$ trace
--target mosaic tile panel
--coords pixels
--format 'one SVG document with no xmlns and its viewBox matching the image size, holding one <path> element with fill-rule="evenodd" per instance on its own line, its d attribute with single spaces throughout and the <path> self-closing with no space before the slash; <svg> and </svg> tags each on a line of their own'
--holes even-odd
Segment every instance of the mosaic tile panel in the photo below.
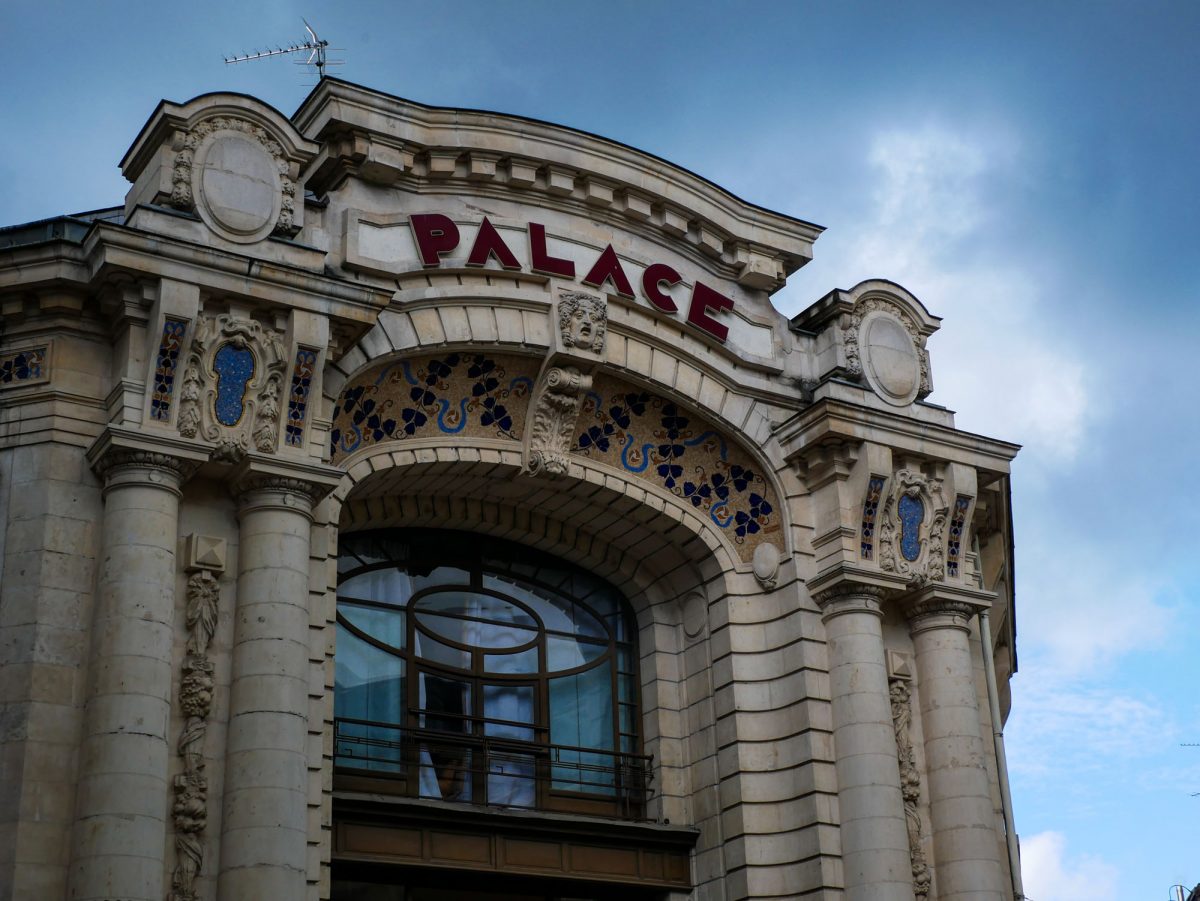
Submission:
<svg viewBox="0 0 1200 901">
<path fill-rule="evenodd" d="M 15 387 L 23 383 L 35 383 L 48 379 L 47 354 L 47 346 L 42 346 L 9 353 L 0 357 L 0 387 Z"/>
<path fill-rule="evenodd" d="M 178 361 L 187 324 L 186 320 L 167 318 L 164 323 L 156 360 L 153 392 L 151 396 L 150 418 L 157 421 L 168 422 L 170 418 L 173 391 Z"/>
<path fill-rule="evenodd" d="M 302 447 L 306 420 L 307 407 L 318 355 L 317 351 L 303 347 L 298 350 L 294 365 L 289 395 L 287 419 L 285 429 L 285 445 L 293 447 Z"/>
<path fill-rule="evenodd" d="M 867 493 L 863 505 L 860 545 L 860 557 L 868 560 L 872 559 L 874 551 L 874 535 L 877 515 L 885 478 L 878 476 L 872 476 L 869 481 Z"/>
<path fill-rule="evenodd" d="M 901 494 L 896 507 L 900 525 L 900 547 L 901 553 L 905 560 L 912 562 L 917 560 L 921 552 L 920 528 L 925 516 L 924 504 L 920 498 L 911 496 L 907 494 Z"/>
<path fill-rule="evenodd" d="M 599 376 L 583 402 L 572 452 L 615 466 L 669 491 L 702 512 L 736 542 L 748 560 L 755 546 L 765 541 L 781 544 L 780 538 L 769 538 L 781 528 L 778 499 L 750 456 L 706 419 L 681 408 L 674 402 L 609 376 Z"/>
<path fill-rule="evenodd" d="M 331 439 L 332 462 L 360 448 L 382 442 L 448 435 L 522 440 L 528 402 L 541 361 L 535 358 L 492 354 L 455 353 L 393 362 L 370 370 L 356 377 L 343 389 L 336 408 Z"/>
<path fill-rule="evenodd" d="M 965 519 L 971 503 L 971 498 L 964 495 L 957 495 L 954 510 L 949 526 L 949 531 L 947 547 L 947 572 L 949 576 L 958 577 L 962 542 L 965 534 Z"/>
<path fill-rule="evenodd" d="M 244 409 L 247 386 L 254 375 L 255 365 L 253 353 L 245 347 L 239 347 L 232 343 L 226 343 L 218 349 L 213 359 L 213 367 L 217 380 L 217 387 L 214 409 L 217 420 L 224 426 L 235 426 L 241 419 Z"/>
</svg>

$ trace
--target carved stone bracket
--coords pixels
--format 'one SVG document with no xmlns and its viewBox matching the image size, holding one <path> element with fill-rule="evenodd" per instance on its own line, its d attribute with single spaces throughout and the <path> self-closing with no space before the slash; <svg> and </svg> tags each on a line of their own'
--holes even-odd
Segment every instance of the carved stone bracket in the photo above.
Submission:
<svg viewBox="0 0 1200 901">
<path fill-rule="evenodd" d="M 568 455 L 584 393 L 591 388 L 592 378 L 573 366 L 554 366 L 546 370 L 535 392 L 532 424 L 529 437 L 526 467 L 529 472 L 535 474 L 542 472 L 552 476 L 563 476 L 568 470 Z"/>
<path fill-rule="evenodd" d="M 592 387 L 591 371 L 604 354 L 607 328 L 607 308 L 604 298 L 582 292 L 563 292 L 558 298 L 557 315 L 559 330 L 557 351 L 553 351 L 544 365 L 531 399 L 532 422 L 525 441 L 525 470 L 532 474 L 542 473 L 556 477 L 567 473 L 569 454 L 584 396 Z"/>
<path fill-rule="evenodd" d="M 174 779 L 175 800 L 172 810 L 175 832 L 176 860 L 168 901 L 198 901 L 195 883 L 204 861 L 204 833 L 207 825 L 208 791 L 203 748 L 214 692 L 213 665 L 207 653 L 212 641 L 218 619 L 219 584 L 212 560 L 217 559 L 210 554 L 207 561 L 194 563 L 187 584 L 186 621 L 188 632 L 179 697 L 180 707 L 186 719 L 177 746 L 177 753 L 183 761 L 183 770 Z"/>
<path fill-rule="evenodd" d="M 200 318 L 188 354 L 179 400 L 178 430 L 184 438 L 201 438 L 216 445 L 212 459 L 223 462 L 239 462 L 251 447 L 262 453 L 275 453 L 278 444 L 283 378 L 288 363 L 282 334 L 253 320 L 228 313 Z"/>
<path fill-rule="evenodd" d="M 919 587 L 931 581 L 944 581 L 946 573 L 945 558 L 946 549 L 945 534 L 949 513 L 941 480 L 927 477 L 919 472 L 903 469 L 895 473 L 880 518 L 878 532 L 878 562 L 881 569 L 902 576 L 910 586 Z"/>
<path fill-rule="evenodd" d="M 920 800 L 921 784 L 911 737 L 911 667 L 902 666 L 894 668 L 889 666 L 889 686 L 891 709 L 901 781 L 901 786 L 910 851 L 914 894 L 918 901 L 925 901 L 930 895 L 932 878 L 921 843 L 922 823 L 918 807 Z"/>
</svg>

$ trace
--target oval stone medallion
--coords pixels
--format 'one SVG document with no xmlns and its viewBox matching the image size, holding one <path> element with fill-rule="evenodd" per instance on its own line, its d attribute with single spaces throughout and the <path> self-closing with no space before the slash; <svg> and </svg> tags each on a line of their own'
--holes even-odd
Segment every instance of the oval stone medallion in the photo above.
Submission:
<svg viewBox="0 0 1200 901">
<path fill-rule="evenodd" d="M 214 138 L 205 152 L 200 177 L 200 190 L 204 208 L 216 225 L 238 236 L 257 236 L 275 223 L 281 188 L 275 160 L 259 142 L 239 135 L 221 135 Z"/>
<path fill-rule="evenodd" d="M 865 338 L 867 371 L 871 382 L 886 399 L 903 404 L 912 401 L 919 383 L 920 369 L 917 352 L 911 337 L 902 324 L 889 316 L 880 315 L 871 319 L 867 325 Z"/>
</svg>

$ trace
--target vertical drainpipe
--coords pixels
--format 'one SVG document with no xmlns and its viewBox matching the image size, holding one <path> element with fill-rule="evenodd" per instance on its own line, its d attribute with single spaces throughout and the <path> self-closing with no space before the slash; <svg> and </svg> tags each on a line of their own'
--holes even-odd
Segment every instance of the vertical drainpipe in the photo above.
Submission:
<svg viewBox="0 0 1200 901">
<path fill-rule="evenodd" d="M 1006 833 L 1006 842 L 1015 901 L 1024 901 L 1025 897 L 1023 890 L 1018 842 L 1014 821 L 1004 742 L 1003 729 L 999 705 L 989 618 L 987 611 L 980 611 L 978 615 L 979 626 L 984 662 L 985 679 L 988 697 L 999 785 Z"/>
</svg>

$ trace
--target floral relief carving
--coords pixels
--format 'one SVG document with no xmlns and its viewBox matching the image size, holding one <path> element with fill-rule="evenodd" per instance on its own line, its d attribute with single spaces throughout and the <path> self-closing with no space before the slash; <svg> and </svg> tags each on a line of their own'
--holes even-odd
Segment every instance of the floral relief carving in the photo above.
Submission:
<svg viewBox="0 0 1200 901">
<path fill-rule="evenodd" d="M 274 453 L 278 445 L 282 384 L 286 362 L 282 334 L 254 320 L 220 314 L 200 319 L 189 352 L 179 397 L 178 430 L 183 437 L 204 439 L 217 445 L 212 459 L 237 463 L 252 446 L 262 453 Z"/>
<path fill-rule="evenodd" d="M 207 823 L 207 782 L 203 752 L 203 746 L 213 699 L 213 664 L 207 654 L 217 625 L 219 592 L 217 577 L 207 569 L 190 574 L 187 585 L 186 620 L 188 631 L 179 697 L 181 711 L 187 717 L 176 749 L 185 767 L 174 779 L 175 800 L 172 810 L 175 832 L 176 858 L 169 901 L 198 901 L 195 881 L 203 865 L 204 853 L 204 834 Z"/>
<path fill-rule="evenodd" d="M 280 211 L 273 230 L 275 234 L 292 235 L 296 230 L 294 223 L 296 186 L 290 175 L 290 165 L 283 148 L 264 128 L 246 120 L 227 116 L 219 116 L 196 123 L 182 138 L 182 145 L 175 156 L 172 173 L 171 206 L 191 211 L 195 205 L 193 190 L 193 168 L 197 151 L 206 138 L 220 132 L 234 132 L 243 134 L 260 144 L 273 159 L 279 179 L 281 195 Z"/>
<path fill-rule="evenodd" d="M 882 311 L 896 318 L 909 334 L 917 351 L 920 379 L 920 386 L 917 393 L 917 398 L 924 398 L 932 392 L 929 356 L 916 322 L 901 306 L 885 297 L 865 297 L 856 304 L 850 317 L 850 323 L 843 331 L 843 342 L 846 359 L 846 374 L 855 379 L 861 379 L 864 375 L 860 342 L 861 327 L 867 314 L 876 311 Z"/>
<path fill-rule="evenodd" d="M 534 409 L 527 458 L 528 471 L 535 474 L 541 472 L 554 476 L 566 474 L 573 435 L 584 394 L 592 387 L 592 377 L 571 366 L 556 366 L 548 369 L 541 383 Z"/>
<path fill-rule="evenodd" d="M 902 469 L 895 473 L 890 492 L 885 500 L 879 527 L 878 562 L 881 569 L 906 577 L 910 585 L 919 586 L 931 581 L 944 581 L 946 574 L 946 549 L 945 534 L 949 511 L 940 479 L 930 478 L 918 472 Z"/>
<path fill-rule="evenodd" d="M 911 738 L 911 689 L 908 679 L 893 677 L 889 682 L 891 708 L 900 773 L 901 786 L 910 851 L 914 893 L 917 901 L 924 901 L 929 897 L 932 879 L 921 843 L 922 823 L 918 807 L 920 799 L 920 774 L 915 761 L 915 754 Z"/>
</svg>

